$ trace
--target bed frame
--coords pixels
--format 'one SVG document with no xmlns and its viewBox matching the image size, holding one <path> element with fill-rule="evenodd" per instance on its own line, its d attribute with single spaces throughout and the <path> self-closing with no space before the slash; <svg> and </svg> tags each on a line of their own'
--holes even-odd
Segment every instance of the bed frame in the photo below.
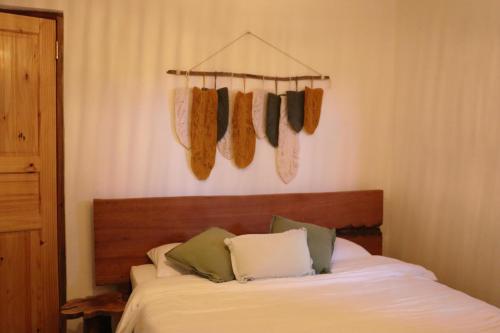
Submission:
<svg viewBox="0 0 500 333">
<path fill-rule="evenodd" d="M 379 228 L 383 219 L 383 190 L 317 193 L 277 194 L 234 196 L 198 196 L 126 199 L 94 199 L 95 262 L 95 285 L 121 285 L 129 283 L 130 266 L 149 263 L 146 253 L 149 249 L 162 244 L 185 241 L 211 226 L 219 226 L 236 234 L 255 233 L 268 233 L 272 215 L 280 215 L 301 221 L 337 228 L 337 235 L 351 240 L 361 245 L 373 254 L 382 254 L 382 235 Z"/>
</svg>

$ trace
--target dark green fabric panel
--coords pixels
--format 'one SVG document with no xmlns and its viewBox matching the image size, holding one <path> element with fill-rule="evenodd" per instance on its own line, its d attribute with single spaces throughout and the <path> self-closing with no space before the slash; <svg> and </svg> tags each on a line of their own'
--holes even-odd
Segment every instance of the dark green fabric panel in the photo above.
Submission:
<svg viewBox="0 0 500 333">
<path fill-rule="evenodd" d="M 228 87 L 217 89 L 218 102 L 217 119 L 217 141 L 223 138 L 223 137 L 226 132 L 228 126 L 229 112 L 229 102 Z"/>
<path fill-rule="evenodd" d="M 225 282 L 235 279 L 232 269 L 230 253 L 224 243 L 224 239 L 234 237 L 235 235 L 223 229 L 219 228 L 213 227 L 195 236 L 186 242 L 176 247 L 164 255 L 169 261 L 183 269 L 189 271 L 206 278 L 214 282 Z"/>
<path fill-rule="evenodd" d="M 266 125 L 266 133 L 268 140 L 272 146 L 276 147 L 278 146 L 279 128 L 280 111 L 281 101 L 281 97 L 278 95 L 269 92 L 267 100 Z"/>
<path fill-rule="evenodd" d="M 273 216 L 271 224 L 271 233 L 277 233 L 286 231 L 292 229 L 306 228 L 307 232 L 307 240 L 310 253 L 313 263 L 313 268 L 317 274 L 330 273 L 331 269 L 331 259 L 333 252 L 334 243 L 336 238 L 336 233 L 335 229 L 331 229 L 313 224 L 299 222 L 280 216 Z"/>
<path fill-rule="evenodd" d="M 302 130 L 304 123 L 304 109 L 305 91 L 286 91 L 287 99 L 287 109 L 288 121 L 291 127 L 295 132 L 299 132 Z"/>
</svg>

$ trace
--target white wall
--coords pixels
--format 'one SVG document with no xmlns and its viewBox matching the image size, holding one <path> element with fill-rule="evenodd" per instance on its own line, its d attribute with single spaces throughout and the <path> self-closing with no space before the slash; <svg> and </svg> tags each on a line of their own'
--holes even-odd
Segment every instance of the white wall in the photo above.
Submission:
<svg viewBox="0 0 500 333">
<path fill-rule="evenodd" d="M 384 156 L 389 133 L 393 96 L 395 28 L 395 0 L 273 1 L 263 0 L 245 1 L 219 0 L 215 1 L 171 0 L 94 0 L 90 1 L 52 0 L 0 0 L 0 4 L 64 10 L 65 20 L 65 72 L 66 228 L 67 284 L 68 298 L 93 294 L 93 251 L 91 202 L 93 198 L 220 194 L 238 194 L 345 190 L 352 189 L 382 188 L 389 161 Z M 285 186 L 276 174 L 273 149 L 264 141 L 258 141 L 255 159 L 250 168 L 240 171 L 218 154 L 215 167 L 208 181 L 198 182 L 189 169 L 185 153 L 172 131 L 172 88 L 184 84 L 184 80 L 166 76 L 165 71 L 171 68 L 187 68 L 247 29 L 252 31 L 334 78 L 326 92 L 322 117 L 317 132 L 312 136 L 300 134 L 301 154 L 299 174 L 291 184 Z M 206 65 L 205 69 L 227 70 L 286 75 L 302 73 L 301 67 L 255 42 L 243 42 Z M 241 86 L 241 81 L 233 81 L 234 87 Z"/>
<path fill-rule="evenodd" d="M 416 1 L 399 1 L 397 7 L 396 95 L 394 113 L 394 139 L 391 152 L 393 159 L 390 183 L 386 188 L 388 197 L 386 204 L 384 248 L 386 254 L 424 265 L 435 272 L 441 281 L 500 307 L 500 63 L 500 0 L 471 1 L 467 0 L 420 0 Z"/>
</svg>

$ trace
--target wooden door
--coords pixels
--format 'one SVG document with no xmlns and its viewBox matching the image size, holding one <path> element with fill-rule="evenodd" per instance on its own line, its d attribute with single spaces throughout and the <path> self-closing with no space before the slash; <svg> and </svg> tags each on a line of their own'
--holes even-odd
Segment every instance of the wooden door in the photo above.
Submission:
<svg viewBox="0 0 500 333">
<path fill-rule="evenodd" d="M 51 20 L 0 13 L 0 332 L 58 332 L 58 317 L 59 301 L 58 296 L 56 170 L 56 86 L 55 21 Z"/>
</svg>

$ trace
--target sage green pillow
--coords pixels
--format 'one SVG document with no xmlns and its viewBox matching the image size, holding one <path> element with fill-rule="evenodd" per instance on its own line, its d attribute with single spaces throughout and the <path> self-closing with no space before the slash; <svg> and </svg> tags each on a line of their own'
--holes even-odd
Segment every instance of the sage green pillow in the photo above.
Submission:
<svg viewBox="0 0 500 333">
<path fill-rule="evenodd" d="M 164 255 L 172 263 L 186 270 L 206 278 L 214 282 L 225 282 L 235 279 L 232 269 L 230 253 L 224 243 L 224 239 L 234 237 L 235 235 L 221 228 L 213 227 L 195 236 L 186 242 L 176 247 Z"/>
<path fill-rule="evenodd" d="M 311 257 L 313 261 L 313 268 L 317 274 L 330 273 L 331 269 L 331 260 L 336 234 L 335 229 L 331 229 L 313 224 L 294 221 L 284 217 L 278 216 L 273 216 L 271 224 L 271 233 L 278 233 L 293 229 L 305 228 L 307 231 L 307 241 Z"/>
</svg>

